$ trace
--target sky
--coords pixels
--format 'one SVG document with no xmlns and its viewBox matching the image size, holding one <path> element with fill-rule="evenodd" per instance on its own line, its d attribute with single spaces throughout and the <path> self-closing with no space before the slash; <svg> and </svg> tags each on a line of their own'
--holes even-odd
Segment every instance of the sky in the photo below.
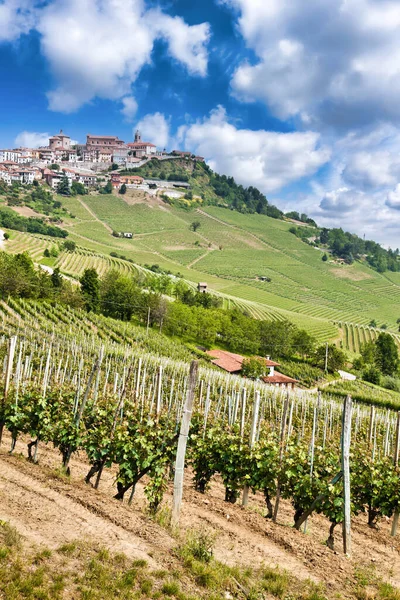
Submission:
<svg viewBox="0 0 400 600">
<path fill-rule="evenodd" d="M 47 144 L 48 137 L 62 129 L 74 140 L 84 144 L 87 134 L 117 135 L 126 142 L 133 140 L 135 129 L 141 129 L 142 138 L 157 144 L 160 148 L 189 150 L 204 157 L 215 171 L 233 176 L 240 183 L 257 187 L 282 210 L 305 212 L 323 226 L 341 227 L 394 248 L 400 246 L 400 0 L 183 0 L 0 0 L 0 147 L 35 146 Z"/>
</svg>

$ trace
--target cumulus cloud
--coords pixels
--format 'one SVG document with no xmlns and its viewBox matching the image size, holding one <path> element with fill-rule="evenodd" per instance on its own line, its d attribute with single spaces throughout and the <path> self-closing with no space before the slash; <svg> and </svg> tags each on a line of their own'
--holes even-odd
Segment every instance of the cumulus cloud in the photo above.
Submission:
<svg viewBox="0 0 400 600">
<path fill-rule="evenodd" d="M 326 192 L 320 203 L 320 208 L 325 211 L 336 213 L 339 217 L 343 213 L 351 212 L 358 209 L 362 203 L 363 195 L 361 192 L 344 187 L 330 192 Z"/>
<path fill-rule="evenodd" d="M 218 107 L 209 117 L 180 129 L 178 139 L 190 150 L 199 155 L 206 157 L 212 168 L 221 173 L 232 175 L 242 184 L 257 186 L 265 192 L 275 191 L 306 176 L 313 174 L 331 158 L 329 148 L 319 146 L 319 135 L 313 132 L 281 133 L 263 130 L 255 131 L 238 128 L 230 122 L 223 107 Z"/>
<path fill-rule="evenodd" d="M 21 34 L 28 33 L 30 29 L 34 27 L 36 19 L 37 9 L 37 2 L 34 0 L 4 0 L 0 5 L 0 42 L 9 42 L 19 37 Z"/>
<path fill-rule="evenodd" d="M 15 139 L 15 143 L 16 147 L 35 148 L 42 146 L 48 146 L 50 134 L 46 133 L 23 131 L 17 135 Z"/>
<path fill-rule="evenodd" d="M 182 64 L 191 75 L 205 76 L 207 72 L 209 27 L 207 23 L 190 26 L 182 18 L 168 16 L 160 10 L 147 10 L 144 0 L 54 0 L 47 2 L 36 0 L 6 0 L 0 4 L 0 41 L 10 41 L 34 28 L 39 32 L 42 52 L 48 61 L 57 82 L 55 88 L 48 92 L 49 106 L 51 110 L 69 113 L 96 97 L 117 100 L 125 99 L 123 111 L 126 116 L 133 117 L 133 101 L 129 100 L 131 87 L 143 67 L 151 61 L 151 56 L 156 40 L 164 39 L 171 57 Z"/>
<path fill-rule="evenodd" d="M 134 97 L 130 96 L 125 96 L 127 97 L 122 98 L 122 103 L 123 107 L 121 110 L 121 112 L 124 116 L 127 121 L 131 121 L 135 115 L 137 111 L 138 107 L 138 105 Z"/>
<path fill-rule="evenodd" d="M 203 76 L 207 75 L 208 55 L 206 47 L 210 37 L 210 27 L 208 23 L 204 23 L 192 26 L 188 26 L 183 19 L 177 16 L 173 17 L 165 14 L 158 10 L 150 11 L 146 17 L 148 23 L 155 36 L 163 38 L 168 42 L 169 52 L 171 56 L 185 65 L 191 74 Z"/>
<path fill-rule="evenodd" d="M 396 188 L 388 193 L 387 197 L 386 204 L 389 208 L 396 210 L 400 210 L 400 184 L 397 184 Z"/>
<path fill-rule="evenodd" d="M 328 0 L 310 0 L 305 3 L 301 0 L 219 0 L 239 12 L 238 26 L 248 45 L 257 54 L 254 64 L 242 63 L 235 72 L 232 82 L 234 93 L 245 101 L 261 100 L 267 104 L 276 115 L 282 118 L 298 116 L 306 122 L 327 123 L 349 127 L 379 119 L 400 120 L 400 106 L 398 100 L 400 89 L 400 40 L 398 33 L 400 22 L 400 3 L 396 0 L 347 0 L 341 3 Z"/>
<path fill-rule="evenodd" d="M 146 115 L 142 120 L 138 122 L 136 129 L 140 130 L 143 141 L 151 142 L 162 149 L 168 146 L 170 135 L 170 124 L 168 119 L 161 113 L 157 112 L 157 113 Z"/>
</svg>

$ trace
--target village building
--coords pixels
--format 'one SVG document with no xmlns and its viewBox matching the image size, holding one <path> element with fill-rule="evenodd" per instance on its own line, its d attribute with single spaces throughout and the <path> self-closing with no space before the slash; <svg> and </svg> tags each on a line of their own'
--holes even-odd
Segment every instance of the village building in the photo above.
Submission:
<svg viewBox="0 0 400 600">
<path fill-rule="evenodd" d="M 141 157 L 155 155 L 157 151 L 156 146 L 150 142 L 146 142 L 141 140 L 141 134 L 138 129 L 135 134 L 135 139 L 133 143 L 128 143 L 127 146 L 132 156 L 137 157 Z"/>
<path fill-rule="evenodd" d="M 18 158 L 21 156 L 21 152 L 19 150 L 15 150 L 3 149 L 4 150 L 0 150 L 0 162 L 10 161 L 17 162 L 18 162 Z"/>
<path fill-rule="evenodd" d="M 208 286 L 207 283 L 203 282 L 199 282 L 197 286 L 198 292 L 201 293 L 206 293 L 207 291 Z"/>
<path fill-rule="evenodd" d="M 64 134 L 61 129 L 59 134 L 51 137 L 49 140 L 49 146 L 50 150 L 56 151 L 54 150 L 66 151 L 70 150 L 71 146 L 71 138 Z"/>
<path fill-rule="evenodd" d="M 215 350 L 206 351 L 208 355 L 213 358 L 212 363 L 230 374 L 235 374 L 240 375 L 242 370 L 243 362 L 246 358 L 241 355 L 222 350 L 216 349 Z M 280 364 L 271 360 L 270 357 L 265 357 L 265 365 L 268 370 L 268 374 L 261 378 L 263 382 L 269 385 L 280 386 L 290 388 L 294 388 L 298 381 L 275 370 L 275 367 L 280 366 Z"/>
<path fill-rule="evenodd" d="M 98 136 L 87 134 L 86 147 L 87 150 L 99 149 L 104 148 L 110 149 L 117 148 L 124 145 L 124 141 L 120 140 L 117 136 Z"/>
</svg>

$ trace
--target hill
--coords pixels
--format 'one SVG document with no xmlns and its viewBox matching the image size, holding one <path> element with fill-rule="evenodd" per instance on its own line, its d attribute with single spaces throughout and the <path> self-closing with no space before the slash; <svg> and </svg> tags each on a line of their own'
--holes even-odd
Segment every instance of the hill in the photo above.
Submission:
<svg viewBox="0 0 400 600">
<path fill-rule="evenodd" d="M 361 337 L 370 333 L 369 323 L 374 319 L 379 327 L 384 324 L 393 335 L 397 333 L 398 304 L 400 297 L 400 275 L 396 273 L 379 273 L 363 263 L 340 264 L 333 260 L 322 262 L 320 250 L 306 244 L 290 232 L 291 223 L 263 215 L 245 214 L 215 206 L 182 209 L 146 199 L 132 203 L 128 194 L 124 198 L 118 195 L 63 199 L 65 206 L 76 215 L 76 219 L 65 219 L 64 227 L 78 244 L 106 256 L 113 250 L 140 265 L 157 263 L 160 267 L 181 275 L 191 282 L 206 281 L 211 289 L 224 297 L 227 303 L 241 305 L 248 302 L 250 307 L 277 318 L 288 318 L 326 339 L 336 337 L 335 325 L 344 328 L 347 323 L 361 330 Z M 127 230 L 133 233 L 133 240 L 114 238 L 109 230 Z M 341 338 L 350 350 L 357 350 L 358 333 L 354 341 L 343 333 Z M 200 224 L 195 232 L 190 229 L 194 220 Z"/>
<path fill-rule="evenodd" d="M 379 273 L 362 260 L 347 264 L 330 254 L 327 261 L 322 260 L 325 252 L 293 234 L 293 221 L 286 219 L 280 211 L 275 218 L 255 212 L 251 202 L 260 193 L 249 187 L 247 191 L 228 179 L 214 175 L 203 164 L 181 159 L 172 159 L 165 161 L 152 160 L 138 170 L 145 176 L 188 179 L 192 190 L 178 190 L 182 198 L 172 200 L 165 197 L 163 189 L 152 191 L 152 195 L 140 190 L 128 190 L 126 195 L 95 195 L 58 198 L 52 211 L 72 240 L 79 246 L 75 254 L 60 251 L 55 258 L 43 257 L 44 250 L 58 244 L 52 238 L 10 231 L 11 238 L 5 247 L 12 252 L 29 249 L 37 261 L 49 267 L 58 266 L 66 275 L 79 277 L 87 266 L 95 266 L 101 274 L 113 266 L 127 272 L 155 265 L 160 269 L 182 276 L 192 285 L 205 280 L 211 291 L 221 297 L 227 307 L 238 306 L 257 318 L 288 319 L 311 333 L 320 341 L 334 340 L 351 353 L 358 353 L 362 343 L 375 338 L 381 329 L 386 329 L 398 340 L 397 308 L 400 297 L 400 273 L 388 271 Z M 29 205 L 49 210 L 50 198 L 37 192 L 36 201 L 29 198 Z M 233 189 L 244 196 L 248 203 L 233 207 L 231 193 Z M 134 235 L 132 240 L 113 237 L 113 231 L 130 231 Z M 217 193 L 225 183 L 228 190 L 224 200 Z"/>
</svg>

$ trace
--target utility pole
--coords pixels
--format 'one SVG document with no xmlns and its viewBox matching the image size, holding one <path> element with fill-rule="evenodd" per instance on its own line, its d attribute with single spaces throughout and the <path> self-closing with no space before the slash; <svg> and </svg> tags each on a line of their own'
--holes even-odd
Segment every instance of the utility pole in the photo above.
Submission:
<svg viewBox="0 0 400 600">
<path fill-rule="evenodd" d="M 148 307 L 147 325 L 146 329 L 146 333 L 148 336 L 150 321 L 150 307 Z"/>
</svg>

